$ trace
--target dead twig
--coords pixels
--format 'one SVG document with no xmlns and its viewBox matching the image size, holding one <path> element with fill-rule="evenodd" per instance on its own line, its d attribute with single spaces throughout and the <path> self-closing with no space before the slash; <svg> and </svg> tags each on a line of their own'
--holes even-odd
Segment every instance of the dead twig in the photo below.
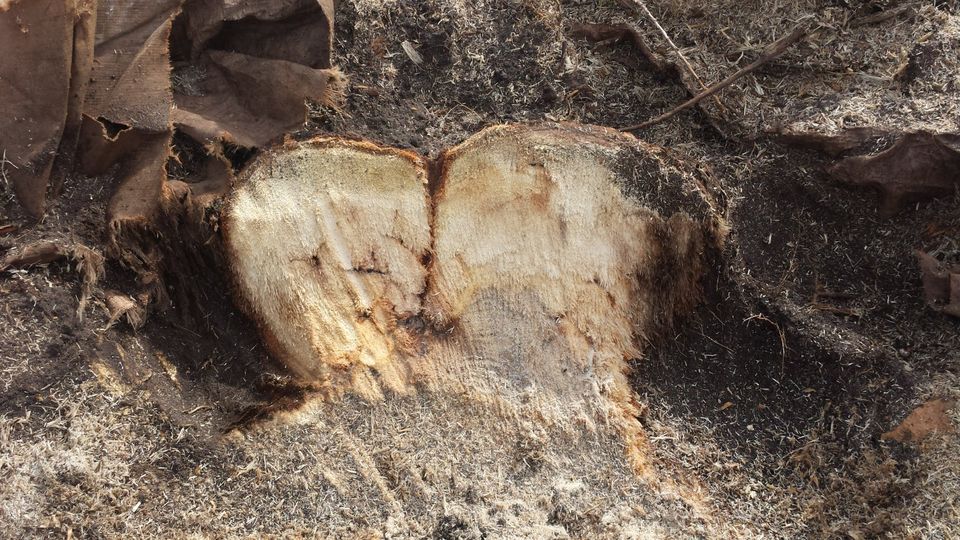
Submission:
<svg viewBox="0 0 960 540">
<path fill-rule="evenodd" d="M 781 55 L 790 47 L 801 40 L 808 34 L 804 26 L 798 26 L 790 34 L 771 44 L 762 55 L 745 67 L 703 91 L 689 100 L 665 113 L 639 124 L 620 129 L 626 132 L 644 129 L 668 119 L 679 113 L 696 105 L 702 101 L 729 86 L 734 82 L 768 62 L 777 58 Z"/>
<path fill-rule="evenodd" d="M 10 193 L 12 198 L 12 190 L 11 183 L 8 177 L 8 172 L 7 165 L 15 169 L 19 169 L 14 163 L 7 159 L 6 149 L 4 149 L 0 158 L 0 193 Z"/>
<path fill-rule="evenodd" d="M 910 4 L 906 4 L 901 6 L 881 11 L 871 15 L 865 16 L 851 20 L 849 24 L 850 27 L 856 27 L 868 25 L 877 24 L 898 16 L 904 13 L 913 11 L 914 6 Z"/>
<path fill-rule="evenodd" d="M 571 35 L 576 38 L 585 39 L 592 42 L 603 42 L 607 41 L 616 42 L 629 41 L 641 54 L 644 60 L 658 73 L 667 73 L 673 66 L 660 55 L 652 50 L 643 37 L 637 30 L 625 24 L 612 25 L 606 24 L 574 24 L 571 29 Z"/>
<path fill-rule="evenodd" d="M 698 83 L 702 89 L 706 90 L 707 86 L 677 45 L 673 41 L 664 28 L 642 0 L 630 0 L 630 2 L 635 8 L 639 7 L 646 16 L 661 33 L 671 47 L 684 64 L 688 71 Z M 726 113 L 725 108 L 718 98 L 714 98 L 722 115 Z"/>
<path fill-rule="evenodd" d="M 743 320 L 747 322 L 754 319 L 766 322 L 772 325 L 776 330 L 778 332 L 781 343 L 781 377 L 785 374 L 785 363 L 787 351 L 787 345 L 785 333 L 779 324 L 762 314 L 755 314 Z"/>
<path fill-rule="evenodd" d="M 858 295 L 853 293 L 840 292 L 827 289 L 817 278 L 815 281 L 815 288 L 811 302 L 811 303 L 816 304 L 823 298 L 827 299 L 844 300 L 849 300 L 857 298 Z"/>
</svg>

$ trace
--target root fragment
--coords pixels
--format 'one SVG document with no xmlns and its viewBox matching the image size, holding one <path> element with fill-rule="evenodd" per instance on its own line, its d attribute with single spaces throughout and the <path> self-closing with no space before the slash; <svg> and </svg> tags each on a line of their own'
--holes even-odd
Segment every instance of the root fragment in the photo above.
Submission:
<svg viewBox="0 0 960 540">
<path fill-rule="evenodd" d="M 76 263 L 76 268 L 81 276 L 81 291 L 77 311 L 77 318 L 82 321 L 84 313 L 95 286 L 104 273 L 104 257 L 98 252 L 79 243 L 65 244 L 47 241 L 30 244 L 15 252 L 8 254 L 0 263 L 0 272 L 10 269 L 25 268 L 40 264 L 45 264 L 64 259 L 68 259 Z"/>
</svg>

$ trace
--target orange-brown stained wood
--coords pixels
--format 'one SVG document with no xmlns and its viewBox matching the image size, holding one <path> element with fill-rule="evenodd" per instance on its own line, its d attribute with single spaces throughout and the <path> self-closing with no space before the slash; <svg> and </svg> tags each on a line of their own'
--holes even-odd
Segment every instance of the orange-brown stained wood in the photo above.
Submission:
<svg viewBox="0 0 960 540">
<path fill-rule="evenodd" d="M 947 433 L 955 431 L 955 427 L 947 413 L 956 405 L 954 401 L 946 399 L 933 399 L 926 402 L 915 409 L 898 425 L 893 429 L 883 434 L 881 438 L 885 440 L 893 440 L 903 443 L 920 441 L 935 433 Z"/>
</svg>

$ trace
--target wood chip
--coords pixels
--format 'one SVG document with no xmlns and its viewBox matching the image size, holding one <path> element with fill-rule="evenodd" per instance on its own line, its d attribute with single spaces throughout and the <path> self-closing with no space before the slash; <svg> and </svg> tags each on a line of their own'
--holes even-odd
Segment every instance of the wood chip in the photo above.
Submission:
<svg viewBox="0 0 960 540">
<path fill-rule="evenodd" d="M 422 56 L 418 53 L 410 41 L 404 40 L 401 44 L 402 48 L 408 57 L 413 63 L 417 65 L 421 65 L 424 61 Z"/>
</svg>

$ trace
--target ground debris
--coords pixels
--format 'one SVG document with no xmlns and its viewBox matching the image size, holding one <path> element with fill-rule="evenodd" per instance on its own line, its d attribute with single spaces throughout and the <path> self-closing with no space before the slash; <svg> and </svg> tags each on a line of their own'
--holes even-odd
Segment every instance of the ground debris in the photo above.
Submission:
<svg viewBox="0 0 960 540">
<path fill-rule="evenodd" d="M 643 132 L 644 138 L 715 174 L 717 199 L 730 202 L 731 250 L 701 280 L 712 298 L 662 340 L 643 335 L 643 361 L 630 361 L 631 387 L 657 469 L 690 491 L 670 501 L 605 466 L 624 455 L 577 423 L 563 430 L 527 421 L 519 438 L 481 438 L 504 408 L 429 399 L 430 392 L 375 402 L 352 395 L 327 403 L 294 386 L 264 351 L 255 326 L 232 307 L 227 286 L 202 281 L 225 228 L 218 226 L 220 199 L 253 152 L 222 122 L 174 122 L 173 155 L 147 160 L 125 158 L 102 178 L 69 177 L 62 197 L 48 203 L 45 219 L 0 238 L 3 251 L 39 238 L 99 247 L 105 208 L 116 183 L 143 163 L 165 206 L 187 209 L 156 227 L 118 229 L 131 265 L 159 254 L 147 248 L 162 242 L 167 274 L 183 276 L 159 286 L 176 306 L 201 306 L 194 323 L 156 314 L 126 269 L 112 267 L 83 326 L 59 315 L 75 306 L 75 287 L 61 286 L 66 262 L 54 263 L 56 271 L 19 271 L 0 283 L 0 460 L 11 477 L 0 486 L 0 521 L 12 537 L 38 534 L 88 536 L 302 537 L 411 536 L 555 538 L 660 537 L 749 538 L 952 538 L 960 528 L 958 433 L 925 439 L 921 452 L 879 439 L 928 396 L 958 400 L 956 376 L 929 388 L 932 372 L 956 373 L 957 321 L 924 305 L 910 248 L 917 245 L 947 263 L 956 261 L 958 215 L 949 198 L 879 221 L 873 203 L 822 176 L 827 159 L 878 154 L 907 132 L 956 133 L 955 35 L 956 2 L 745 2 L 741 0 L 646 2 L 667 40 L 642 16 L 609 2 L 344 0 L 337 2 L 336 57 L 353 85 L 340 109 L 311 102 L 307 126 L 293 120 L 288 147 L 318 135 L 370 140 L 433 158 L 490 124 L 551 120 L 617 126 L 656 117 L 704 89 L 680 64 L 681 54 L 708 85 L 733 73 L 812 12 L 828 24 L 795 47 L 682 114 Z M 278 36 L 295 44 L 320 24 L 315 0 L 230 0 L 235 12 L 189 35 L 182 14 L 172 24 L 170 58 L 173 99 L 211 97 L 209 85 L 224 74 L 208 53 L 291 61 L 263 54 L 262 45 Z M 595 46 L 570 33 L 581 20 L 634 28 L 667 63 L 681 67 L 681 81 L 660 75 L 632 48 L 630 35 Z M 165 150 L 168 140 L 106 115 L 86 121 L 99 139 Z M 450 370 L 484 369 L 498 377 L 524 349 L 518 345 Z M 368 259 L 354 269 L 360 281 L 380 284 L 393 269 Z M 515 398 L 533 407 L 543 392 L 539 377 L 508 382 L 524 389 Z M 133 333 L 124 321 L 133 302 L 151 312 L 150 324 Z M 775 135 L 794 136 L 820 153 L 772 143 Z M 485 336 L 499 340 L 514 329 L 500 318 Z M 125 43 L 97 47 L 109 55 L 136 56 Z M 583 457 L 577 478 L 566 478 L 572 451 Z M 369 196 L 332 204 L 373 210 Z M 405 329 L 432 328 L 422 317 L 396 322 Z M 412 43 L 425 62 L 416 67 L 401 48 Z M 571 325 L 571 315 L 553 313 L 548 327 Z M 672 267 L 648 275 L 658 285 L 675 274 Z M 702 505 L 704 519 L 691 520 L 688 506 Z M 181 47 L 203 33 L 195 55 Z M 277 19 L 266 13 L 290 8 L 296 15 Z M 382 372 L 357 384 L 385 384 Z M 0 162 L 0 177 L 20 165 Z M 521 158 L 516 166 L 553 166 Z M 275 236 L 262 244 L 268 252 L 283 238 Z M 598 257 L 588 249 L 578 255 L 589 263 Z M 586 353 L 610 348 L 603 339 Z M 372 228 L 393 220 L 384 212 Z"/>
<path fill-rule="evenodd" d="M 832 166 L 829 171 L 832 176 L 843 183 L 876 189 L 879 193 L 880 214 L 888 218 L 907 208 L 910 204 L 953 194 L 960 179 L 960 139 L 957 135 L 921 132 L 904 135 L 890 148 L 876 155 L 849 157 Z"/>
<path fill-rule="evenodd" d="M 808 32 L 805 23 L 793 29 L 790 33 L 768 46 L 757 59 L 729 76 L 698 93 L 689 100 L 656 117 L 636 125 L 622 128 L 623 131 L 636 131 L 641 130 L 668 119 L 680 112 L 696 105 L 705 99 L 716 94 L 746 75 L 754 71 L 763 65 L 779 57 L 789 48 L 806 37 Z"/>
<path fill-rule="evenodd" d="M 871 127 L 855 127 L 845 129 L 837 133 L 829 134 L 814 132 L 792 132 L 782 129 L 771 133 L 775 138 L 785 144 L 822 152 L 830 157 L 837 158 L 849 153 L 860 150 L 864 152 L 870 151 L 868 145 L 876 144 L 878 140 L 897 136 L 879 128 Z"/>
<path fill-rule="evenodd" d="M 127 295 L 112 291 L 106 291 L 105 295 L 106 299 L 106 305 L 109 315 L 109 319 L 105 328 L 110 328 L 123 317 L 133 329 L 138 329 L 142 327 L 146 319 L 146 314 L 143 306 L 135 300 Z"/>
<path fill-rule="evenodd" d="M 76 268 L 82 279 L 81 293 L 76 313 L 78 318 L 82 320 L 87 305 L 97 283 L 104 273 L 104 257 L 98 252 L 81 244 L 66 244 L 48 241 L 30 244 L 10 253 L 0 261 L 0 272 L 10 269 L 24 268 L 40 264 L 46 264 L 62 259 L 69 259 L 76 263 Z"/>
<path fill-rule="evenodd" d="M 960 266 L 947 266 L 931 255 L 918 250 L 916 254 L 920 268 L 925 300 L 930 307 L 954 317 L 960 317 Z"/>
<path fill-rule="evenodd" d="M 405 40 L 401 43 L 401 47 L 410 60 L 416 65 L 420 65 L 424 62 L 423 58 L 410 41 Z"/>
</svg>

